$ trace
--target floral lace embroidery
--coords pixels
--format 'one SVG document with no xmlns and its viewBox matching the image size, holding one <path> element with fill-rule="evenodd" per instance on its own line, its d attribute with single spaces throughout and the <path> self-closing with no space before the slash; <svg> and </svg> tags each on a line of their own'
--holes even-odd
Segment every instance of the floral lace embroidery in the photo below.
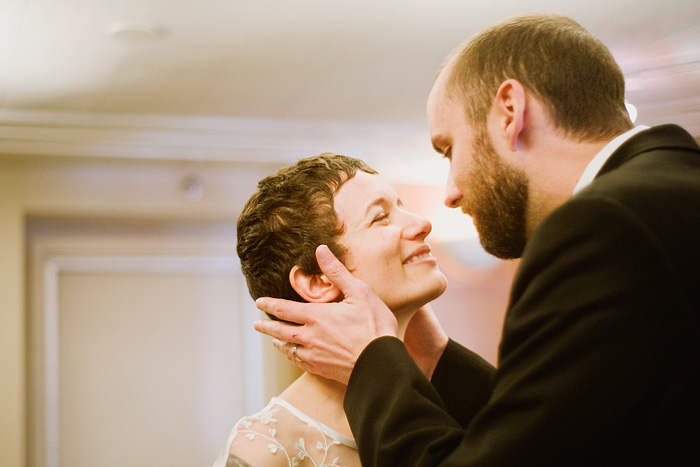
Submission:
<svg viewBox="0 0 700 467">
<path fill-rule="evenodd" d="M 247 439 L 252 441 L 259 437 L 263 438 L 268 441 L 267 448 L 274 455 L 281 451 L 286 457 L 290 467 L 296 467 L 300 466 L 300 461 L 307 459 L 316 467 L 344 467 L 338 464 L 340 458 L 336 457 L 331 461 L 327 461 L 330 446 L 342 444 L 339 440 L 333 439 L 313 424 L 307 423 L 309 427 L 314 429 L 321 436 L 322 440 L 317 441 L 315 448 L 319 451 L 322 451 L 323 455 L 319 464 L 307 449 L 305 439 L 300 436 L 294 447 L 298 450 L 296 454 L 288 452 L 285 447 L 277 438 L 277 429 L 271 427 L 267 429 L 267 433 L 256 431 L 253 427 L 254 419 L 265 425 L 270 425 L 279 421 L 273 416 L 281 409 L 277 408 L 270 408 L 251 416 L 245 418 L 240 421 L 239 425 L 243 425 L 243 428 L 236 428 L 236 434 L 233 438 L 239 434 L 244 434 Z"/>
</svg>

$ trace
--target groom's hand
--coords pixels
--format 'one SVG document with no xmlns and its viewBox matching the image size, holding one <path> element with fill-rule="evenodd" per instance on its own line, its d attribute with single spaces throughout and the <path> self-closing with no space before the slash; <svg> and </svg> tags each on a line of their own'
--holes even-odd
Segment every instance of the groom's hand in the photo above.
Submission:
<svg viewBox="0 0 700 467">
<path fill-rule="evenodd" d="M 324 244 L 316 249 L 316 255 L 319 266 L 328 279 L 342 291 L 344 298 L 342 302 L 324 303 L 304 303 L 266 297 L 257 300 L 256 305 L 259 309 L 291 324 L 272 320 L 257 320 L 254 325 L 255 329 L 274 338 L 275 346 L 303 370 L 347 384 L 356 360 L 367 345 L 379 336 L 397 336 L 397 323 L 393 314 L 368 285 L 353 276 Z"/>
</svg>

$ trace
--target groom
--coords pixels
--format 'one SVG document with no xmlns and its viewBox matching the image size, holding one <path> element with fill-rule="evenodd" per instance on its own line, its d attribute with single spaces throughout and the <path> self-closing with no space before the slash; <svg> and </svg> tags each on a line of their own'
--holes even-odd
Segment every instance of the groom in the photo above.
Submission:
<svg viewBox="0 0 700 467">
<path fill-rule="evenodd" d="M 501 341 L 497 370 L 446 336 L 427 309 L 411 321 L 404 344 L 396 338 L 396 323 L 386 306 L 322 246 L 316 252 L 322 271 L 345 292 L 343 303 L 304 304 L 261 298 L 257 307 L 295 325 L 263 320 L 255 323 L 255 329 L 285 342 L 277 347 L 304 369 L 348 384 L 345 407 L 364 465 L 392 466 L 485 465 L 700 465 L 700 250 L 700 148 L 690 135 L 676 125 L 634 128 L 625 111 L 623 75 L 605 45 L 566 16 L 531 14 L 506 19 L 484 30 L 453 53 L 439 73 L 427 102 L 428 119 L 434 148 L 451 162 L 444 203 L 472 216 L 485 249 L 500 258 L 522 258 L 512 289 Z"/>
</svg>

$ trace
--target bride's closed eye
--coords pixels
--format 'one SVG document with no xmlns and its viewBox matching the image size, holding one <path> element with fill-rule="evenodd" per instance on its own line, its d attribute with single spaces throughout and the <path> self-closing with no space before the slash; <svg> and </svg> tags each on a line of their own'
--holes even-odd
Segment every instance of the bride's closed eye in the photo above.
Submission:
<svg viewBox="0 0 700 467">
<path fill-rule="evenodd" d="M 378 215 L 372 220 L 371 224 L 380 223 L 383 221 L 387 220 L 389 216 L 389 213 L 385 212 L 383 212 Z"/>
</svg>

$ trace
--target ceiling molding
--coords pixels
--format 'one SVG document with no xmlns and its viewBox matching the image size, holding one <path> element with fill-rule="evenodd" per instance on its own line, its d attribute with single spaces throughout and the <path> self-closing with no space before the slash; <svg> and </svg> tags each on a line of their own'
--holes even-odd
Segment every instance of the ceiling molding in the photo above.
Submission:
<svg viewBox="0 0 700 467">
<path fill-rule="evenodd" d="M 195 116 L 124 114 L 96 114 L 72 112 L 2 110 L 0 114 L 0 155 L 13 155 L 159 160 L 187 160 L 247 163 L 286 163 L 324 151 L 340 152 L 359 157 L 383 151 L 405 153 L 415 139 L 425 137 L 427 130 L 418 126 L 341 122 L 324 122 Z"/>
<path fill-rule="evenodd" d="M 289 165 L 301 158 L 324 152 L 334 152 L 364 159 L 391 183 L 406 184 L 443 185 L 447 175 L 447 165 L 436 162 L 426 127 L 417 125 L 334 121 L 312 121 L 178 115 L 121 114 L 0 109 L 0 160 L 7 157 L 66 159 L 71 158 L 124 160 L 210 162 L 241 164 L 266 164 Z M 700 96 L 688 99 L 650 103 L 639 107 L 639 124 L 677 123 L 685 128 L 696 138 L 700 137 Z"/>
</svg>

